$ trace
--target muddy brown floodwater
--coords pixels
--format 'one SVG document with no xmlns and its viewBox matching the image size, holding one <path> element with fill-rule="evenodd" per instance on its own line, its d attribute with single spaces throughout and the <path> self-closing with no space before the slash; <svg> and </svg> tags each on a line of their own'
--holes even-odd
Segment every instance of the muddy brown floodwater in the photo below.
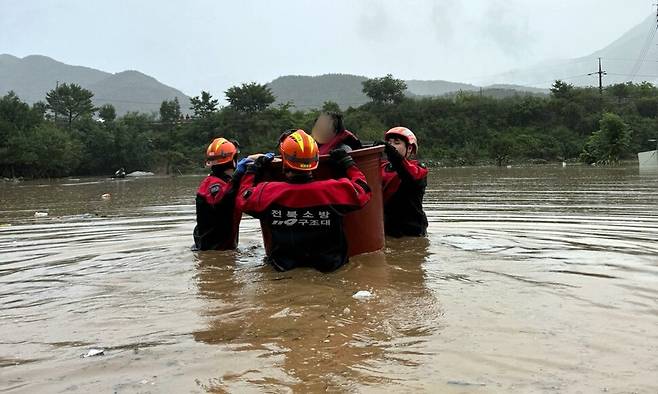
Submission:
<svg viewBox="0 0 658 394">
<path fill-rule="evenodd" d="M 564 393 L 658 393 L 658 174 L 639 175 L 637 168 L 534 167 L 505 169 L 433 169 L 425 203 L 430 223 L 428 239 L 388 239 L 385 252 L 355 257 L 345 268 L 328 275 L 304 268 L 281 274 L 266 266 L 257 221 L 243 220 L 239 250 L 232 252 L 190 252 L 194 215 L 193 196 L 200 177 L 150 178 L 119 180 L 90 178 L 0 184 L 0 393 L 149 392 L 331 392 Z M 375 297 L 363 301 L 351 298 L 359 290 L 370 290 Z M 82 358 L 91 348 L 104 348 L 104 355 Z M 34 218 L 35 211 L 48 212 L 48 217 Z"/>
</svg>

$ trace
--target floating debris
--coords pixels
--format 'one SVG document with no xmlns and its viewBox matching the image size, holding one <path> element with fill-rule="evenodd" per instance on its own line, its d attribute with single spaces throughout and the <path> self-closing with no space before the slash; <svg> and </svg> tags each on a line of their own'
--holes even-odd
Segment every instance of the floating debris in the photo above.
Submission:
<svg viewBox="0 0 658 394">
<path fill-rule="evenodd" d="M 464 381 L 456 380 L 450 380 L 446 383 L 450 385 L 467 386 L 478 386 L 482 387 L 486 386 L 486 384 L 480 383 L 476 383 Z"/>
<path fill-rule="evenodd" d="M 293 312 L 291 308 L 290 307 L 286 307 L 280 311 L 270 316 L 270 318 L 274 318 L 293 317 L 299 317 L 303 315 L 300 313 Z"/>
<path fill-rule="evenodd" d="M 107 200 L 111 199 L 111 194 L 109 193 L 104 193 L 106 194 L 102 194 L 101 197 L 103 200 Z"/>
<path fill-rule="evenodd" d="M 37 218 L 41 218 L 46 217 L 48 216 L 48 212 L 40 212 L 38 211 L 34 213 L 34 217 Z"/>
<path fill-rule="evenodd" d="M 155 174 L 152 172 L 139 171 L 135 171 L 125 175 L 128 177 L 137 177 L 148 176 L 152 176 Z"/>
<path fill-rule="evenodd" d="M 86 358 L 91 357 L 104 355 L 104 352 L 105 350 L 101 348 L 90 348 L 86 354 L 81 355 L 81 357 Z"/>
<path fill-rule="evenodd" d="M 365 290 L 361 290 L 357 292 L 352 296 L 355 299 L 361 300 L 365 300 L 373 297 L 373 294 L 369 291 Z"/>
</svg>

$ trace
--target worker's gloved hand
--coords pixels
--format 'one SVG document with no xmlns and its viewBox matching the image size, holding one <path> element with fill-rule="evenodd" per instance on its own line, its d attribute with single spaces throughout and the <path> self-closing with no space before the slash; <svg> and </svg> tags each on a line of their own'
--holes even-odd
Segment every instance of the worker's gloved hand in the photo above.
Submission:
<svg viewBox="0 0 658 394">
<path fill-rule="evenodd" d="M 396 159 L 401 159 L 401 155 L 400 155 L 396 148 L 389 143 L 382 140 L 378 140 L 373 143 L 374 147 L 378 146 L 382 146 L 384 147 L 384 151 L 387 156 L 389 158 L 389 162 L 390 161 L 392 157 L 394 161 Z"/>
<path fill-rule="evenodd" d="M 254 163 L 250 167 L 253 172 L 259 175 L 263 173 L 265 168 L 271 163 L 274 157 L 274 155 L 271 151 L 267 153 L 262 155 L 255 159 Z"/>
<path fill-rule="evenodd" d="M 268 152 L 256 158 L 255 163 L 257 165 L 261 166 L 265 166 L 272 162 L 274 155 L 272 152 Z"/>
<path fill-rule="evenodd" d="M 248 158 L 244 158 L 237 162 L 236 168 L 234 172 L 234 177 L 239 177 L 243 175 L 246 171 L 248 165 L 252 164 L 254 162 L 252 159 Z"/>
<path fill-rule="evenodd" d="M 341 149 L 335 149 L 329 152 L 330 157 L 337 167 L 345 170 L 351 166 L 356 165 L 352 157 L 345 150 Z"/>
<path fill-rule="evenodd" d="M 387 157 L 390 162 L 398 162 L 402 161 L 403 158 L 394 146 L 389 143 L 385 143 L 384 146 L 384 151 Z"/>
</svg>

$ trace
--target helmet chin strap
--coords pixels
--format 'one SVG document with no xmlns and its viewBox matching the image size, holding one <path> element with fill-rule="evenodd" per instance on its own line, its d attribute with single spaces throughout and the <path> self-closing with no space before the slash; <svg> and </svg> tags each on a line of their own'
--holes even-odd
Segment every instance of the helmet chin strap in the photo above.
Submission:
<svg viewBox="0 0 658 394">
<path fill-rule="evenodd" d="M 409 145 L 408 144 L 406 151 L 406 153 L 405 158 L 409 159 L 410 158 L 414 155 L 414 151 L 413 146 Z"/>
</svg>

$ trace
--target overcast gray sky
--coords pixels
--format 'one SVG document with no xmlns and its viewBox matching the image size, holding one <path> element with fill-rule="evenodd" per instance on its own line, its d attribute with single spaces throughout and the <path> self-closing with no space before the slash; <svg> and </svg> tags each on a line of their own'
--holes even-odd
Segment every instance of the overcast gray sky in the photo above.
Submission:
<svg viewBox="0 0 658 394">
<path fill-rule="evenodd" d="M 278 76 L 291 74 L 316 75 L 327 73 L 346 73 L 374 76 L 390 73 L 402 79 L 440 79 L 463 82 L 484 81 L 483 77 L 549 59 L 583 56 L 603 47 L 652 13 L 652 0 L 453 0 L 417 1 L 354 0 L 308 1 L 295 0 L 229 1 L 194 0 L 181 1 L 131 0 L 100 1 L 90 0 L 0 0 L 0 52 L 22 57 L 31 54 L 42 54 L 70 64 L 89 66 L 111 72 L 136 69 L 193 96 L 206 89 L 218 97 L 229 86 L 248 81 L 268 82 Z"/>
</svg>

